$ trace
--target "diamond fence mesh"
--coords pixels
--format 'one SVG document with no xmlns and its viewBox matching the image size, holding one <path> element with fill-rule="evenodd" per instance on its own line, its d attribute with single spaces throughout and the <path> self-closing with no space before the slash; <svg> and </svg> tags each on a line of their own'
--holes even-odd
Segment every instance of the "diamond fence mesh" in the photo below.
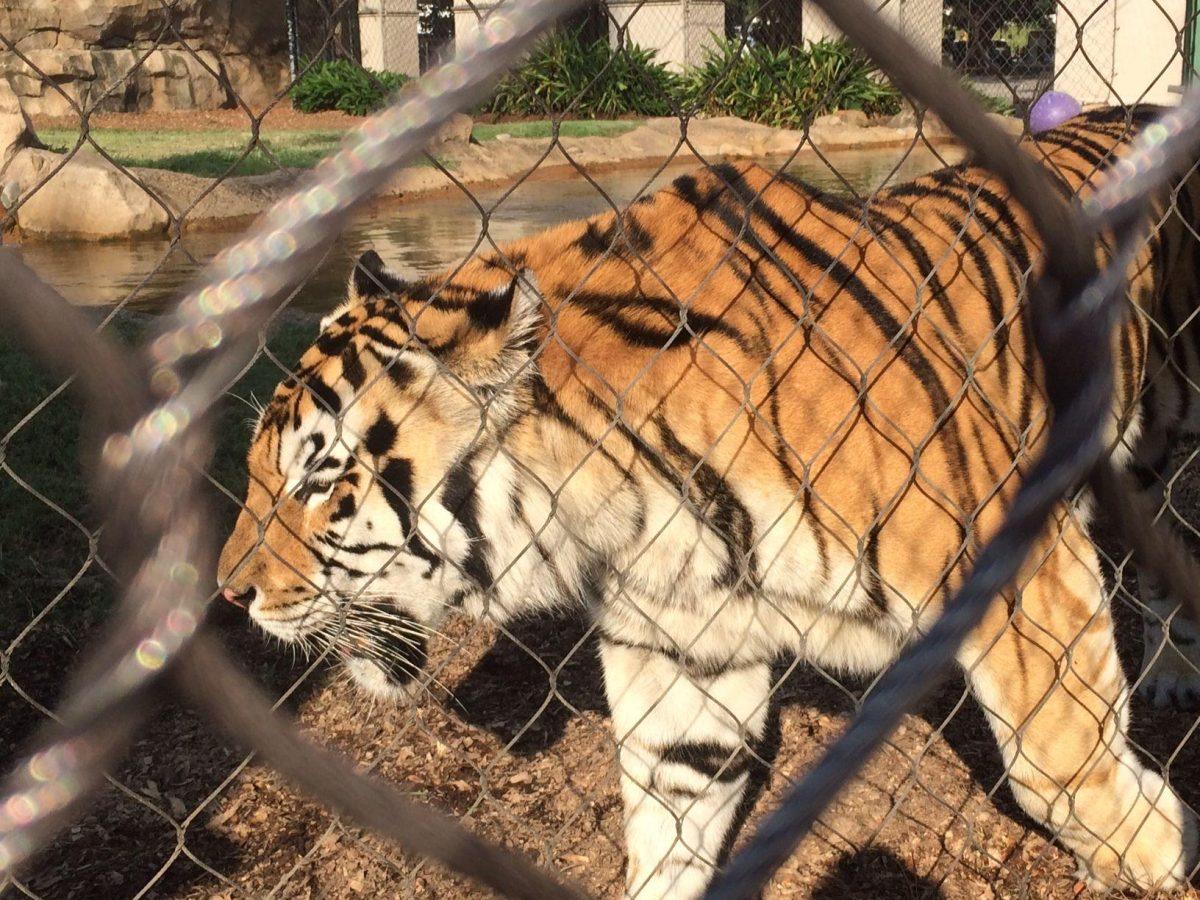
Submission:
<svg viewBox="0 0 1200 900">
<path fill-rule="evenodd" d="M 1114 854 L 1143 888 L 1187 878 L 1185 814 L 1138 767 L 1160 773 L 1191 810 L 1196 774 L 1197 632 L 1177 602 L 1190 596 L 1193 570 L 1174 552 L 1199 520 L 1194 441 L 1156 434 L 1132 464 L 1159 531 L 1102 464 L 1114 354 L 1159 360 L 1185 425 L 1199 362 L 1186 304 L 1145 323 L 1141 351 L 1110 340 L 1130 269 L 1193 258 L 1192 195 L 1176 186 L 1194 158 L 1195 105 L 1164 123 L 1106 190 L 1069 213 L 1045 173 L 1003 137 L 1047 88 L 1119 107 L 1166 101 L 1183 88 L 1195 11 L 1181 3 L 853 4 L 657 1 L 572 4 L 571 18 L 532 44 L 562 3 L 336 1 L 254 5 L 185 0 L 0 11 L 12 137 L 0 174 L 6 244 L 0 337 L 0 738 L 13 775 L 0 806 L 0 894 L 44 897 L 697 896 L 732 851 L 713 896 L 1077 895 L 1085 886 L 1067 844 L 1099 873 Z M 939 258 L 922 260 L 897 206 L 908 180 L 963 160 L 967 148 L 996 174 L 963 190 Z M 319 352 L 341 359 L 341 382 L 311 378 L 320 320 L 347 298 L 422 297 L 400 305 L 373 341 L 393 354 L 351 390 L 355 376 L 335 321 Z M 277 382 L 289 378 L 307 420 L 305 478 L 268 487 L 244 462 Z M 836 424 L 798 448 L 773 412 L 775 372 L 801 336 L 820 361 Z M 441 319 L 465 304 L 494 327 L 539 310 L 492 381 L 434 355 Z M 744 190 L 732 219 L 698 218 L 720 245 L 696 243 L 686 266 L 661 264 L 686 222 L 668 214 L 646 236 L 646 198 L 670 190 Z M 415 77 L 455 46 L 466 53 L 353 138 L 340 160 L 306 176 L 359 122 L 339 111 L 299 113 L 306 90 L 376 102 L 394 83 L 382 70 Z M 950 420 L 961 407 L 976 409 L 1012 440 L 954 496 L 935 472 Z M 555 408 L 534 385 L 566 365 L 556 437 L 569 466 L 547 476 L 538 442 L 487 443 L 510 401 Z M 749 353 L 707 300 L 742 263 L 755 303 L 795 303 L 789 326 Z M 926 425 L 907 427 L 884 397 L 889 368 L 937 358 L 960 375 Z M 419 381 L 427 366 L 437 400 L 475 421 L 461 448 L 406 406 L 376 413 L 371 384 Z M 851 422 L 893 442 L 907 461 L 893 495 L 854 500 L 877 460 L 836 461 Z M 871 266 L 906 313 L 864 346 L 849 345 L 819 303 L 871 305 Z M 1029 419 L 1008 422 L 986 347 L 1022 332 L 1024 384 L 1045 382 Z M 1010 306 L 968 350 L 944 299 L 951 267 Z M 265 589 L 246 573 L 272 568 L 309 602 L 301 642 L 263 640 Z M 615 213 L 587 230 L 566 277 L 522 240 L 561 222 Z M 598 465 L 633 473 L 602 490 L 623 503 L 608 531 L 568 512 Z M 814 521 L 843 549 L 832 589 L 797 604 L 823 551 L 790 556 Z M 802 252 L 805 218 L 770 226 L 784 172 L 808 187 L 803 215 L 837 221 Z M 296 519 L 332 490 L 366 531 L 318 537 Z M 888 547 L 889 525 L 914 491 L 930 501 L 929 542 Z M 448 616 L 414 613 L 419 580 L 397 592 L 397 567 L 420 565 Z M 904 604 L 884 653 L 856 604 Z M 378 491 L 374 505 L 312 477 L 336 463 Z M 747 433 L 777 444 L 750 480 L 732 472 Z M 1125 806 L 1090 791 L 1094 772 L 1118 755 Z M 520 546 L 500 550 L 487 526 L 503 507 L 523 521 Z M 1118 391 L 1136 409 L 1162 382 L 1118 369 Z M 980 118 L 927 69 L 1000 101 Z M 1048 769 L 1046 744 L 1086 743 L 1075 772 Z M 1071 616 L 1070 559 L 1082 560 L 1092 605 Z M 562 578 L 512 605 L 535 558 Z M 250 538 L 216 580 L 214 542 L 237 530 Z M 902 572 L 931 564 L 941 575 L 925 595 L 907 597 Z M 313 756 L 267 705 L 346 758 Z M 1002 591 L 1008 602 L 999 633 L 977 626 Z M 412 447 L 404 468 L 356 447 Z M 995 648 L 1020 635 L 1016 658 L 992 677 Z M 740 157 L 762 164 L 765 184 L 738 184 Z M 618 553 L 620 522 L 642 521 L 643 536 Z M 696 577 L 729 567 L 697 607 Z M 907 402 L 914 422 L 928 386 L 916 373 Z M 977 655 L 942 679 L 969 632 Z M 681 606 L 664 605 L 649 586 L 666 576 Z M 843 30 L 888 74 L 855 63 Z M 498 500 L 480 489 L 481 471 L 504 475 Z M 264 210 L 252 242 L 218 256 Z M 1147 234 L 1184 236 L 1151 259 Z M 581 333 L 572 309 L 590 308 L 601 330 Z M 1053 686 L 1037 686 L 1038 657 L 1050 659 Z"/>
</svg>

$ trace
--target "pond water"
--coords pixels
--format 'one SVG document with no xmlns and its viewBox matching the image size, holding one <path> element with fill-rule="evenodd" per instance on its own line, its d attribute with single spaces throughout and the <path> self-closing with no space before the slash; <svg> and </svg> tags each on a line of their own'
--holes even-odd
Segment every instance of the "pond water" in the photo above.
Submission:
<svg viewBox="0 0 1200 900">
<path fill-rule="evenodd" d="M 360 253 L 372 247 L 403 277 L 430 274 L 445 269 L 480 248 L 526 236 L 557 223 L 582 218 L 614 208 L 622 208 L 639 195 L 655 190 L 698 165 L 693 159 L 658 167 L 621 168 L 594 176 L 598 187 L 575 174 L 548 174 L 530 179 L 508 193 L 509 187 L 471 188 L 479 207 L 462 191 L 380 204 L 358 217 L 344 233 L 325 262 L 294 298 L 292 305 L 311 310 L 326 310 L 340 302 L 351 265 Z M 198 268 L 240 235 L 232 232 L 188 233 L 175 248 L 165 241 L 99 244 L 83 243 L 31 243 L 20 248 L 28 265 L 72 302 L 89 306 L 108 306 L 128 300 L 129 307 L 150 310 L 169 302 L 191 283 Z M 867 194 L 883 185 L 901 182 L 961 158 L 960 150 L 896 149 L 832 152 L 823 161 L 810 153 L 788 165 L 789 172 L 823 189 Z M 762 163 L 776 169 L 787 161 L 764 159 Z M 480 207 L 488 213 L 486 233 Z"/>
</svg>

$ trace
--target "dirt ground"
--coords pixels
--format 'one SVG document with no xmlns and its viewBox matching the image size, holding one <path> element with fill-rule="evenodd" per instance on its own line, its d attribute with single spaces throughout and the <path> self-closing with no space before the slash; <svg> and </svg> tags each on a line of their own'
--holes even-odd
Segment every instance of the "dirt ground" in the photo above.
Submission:
<svg viewBox="0 0 1200 900">
<path fill-rule="evenodd" d="M 595 649 L 580 622 L 568 618 L 530 620 L 499 634 L 492 627 L 458 620 L 449 625 L 432 655 L 439 694 L 409 708 L 375 706 L 324 666 L 310 672 L 253 634 L 230 606 L 215 612 L 216 624 L 232 655 L 278 692 L 315 739 L 345 751 L 362 765 L 486 835 L 552 866 L 597 897 L 619 897 L 622 880 L 621 809 Z M 344 824 L 212 734 L 192 713 L 171 707 L 155 720 L 94 809 L 33 862 L 5 895 L 53 898 L 234 898 L 487 897 L 486 893 Z M 989 730 L 958 679 L 947 682 L 923 714 L 909 719 L 773 881 L 765 897 L 1071 898 L 1083 892 L 1073 860 L 1023 815 L 1011 800 Z M 763 811 L 772 807 L 789 779 L 799 777 L 841 729 L 867 685 L 802 666 L 781 686 L 776 720 L 763 753 L 772 766 L 743 838 Z M 14 680 L 28 700 L 11 690 L 0 691 L 1 757 L 7 758 L 41 716 L 29 702 L 52 705 L 63 662 L 84 641 L 57 624 L 53 614 L 19 643 L 10 661 Z M 1169 763 L 1170 778 L 1193 806 L 1200 801 L 1200 762 L 1190 716 L 1155 714 L 1136 704 L 1133 736 L 1149 757 Z M 1137 655 L 1136 617 L 1118 600 L 1124 651 Z M 1175 493 L 1182 506 L 1196 510 L 1200 480 L 1190 479 Z"/>
</svg>

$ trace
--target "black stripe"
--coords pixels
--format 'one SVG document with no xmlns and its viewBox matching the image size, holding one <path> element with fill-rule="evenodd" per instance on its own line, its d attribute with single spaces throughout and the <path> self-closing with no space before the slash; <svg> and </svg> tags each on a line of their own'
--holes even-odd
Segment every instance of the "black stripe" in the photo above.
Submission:
<svg viewBox="0 0 1200 900">
<path fill-rule="evenodd" d="M 713 741 L 689 741 L 685 740 L 656 749 L 662 761 L 685 766 L 712 780 L 724 783 L 730 783 L 737 780 L 749 771 L 753 758 L 744 745 L 726 746 Z"/>
<path fill-rule="evenodd" d="M 354 496 L 349 493 L 340 498 L 338 505 L 330 519 L 331 524 L 339 522 L 351 517 L 357 511 L 357 505 Z"/>
<path fill-rule="evenodd" d="M 671 188 L 683 201 L 695 208 L 698 213 L 709 208 L 724 190 L 724 186 L 711 183 L 710 179 L 706 179 L 705 191 L 701 192 L 699 179 L 695 176 L 690 174 L 679 177 L 672 183 Z"/>
<path fill-rule="evenodd" d="M 603 643 L 620 648 L 656 654 L 665 657 L 684 671 L 690 678 L 698 680 L 708 680 L 720 677 L 731 672 L 742 671 L 765 665 L 766 661 L 754 660 L 749 661 L 725 660 L 700 660 L 676 648 L 665 648 L 618 637 L 602 629 L 599 638 Z"/>
<path fill-rule="evenodd" d="M 319 563 L 322 569 L 322 574 L 327 577 L 335 569 L 343 571 L 352 578 L 366 578 L 370 573 L 353 568 L 335 557 L 326 555 L 312 546 L 308 546 L 308 550 Z"/>
<path fill-rule="evenodd" d="M 441 500 L 442 504 L 462 526 L 469 539 L 468 554 L 462 565 L 463 572 L 481 587 L 490 588 L 493 584 L 493 577 L 485 555 L 487 543 L 479 523 L 477 486 L 473 472 L 474 454 L 468 454 L 454 465 L 447 474 L 443 484 Z"/>
<path fill-rule="evenodd" d="M 983 283 L 981 292 L 988 308 L 992 325 L 992 333 L 989 339 L 996 347 L 999 380 L 1006 388 L 1009 384 L 1009 361 L 1007 352 L 1009 337 L 1009 327 L 1005 317 L 1003 294 L 998 280 L 986 253 L 979 244 L 978 239 L 962 234 L 958 239 L 962 246 L 962 250 L 973 262 Z M 949 215 L 942 212 L 941 217 L 944 224 L 953 230 L 958 230 L 959 224 Z"/>
<path fill-rule="evenodd" d="M 417 370 L 398 355 L 386 356 L 373 347 L 368 346 L 368 350 L 384 370 L 387 376 L 398 390 L 402 390 L 410 385 L 417 378 Z"/>
<path fill-rule="evenodd" d="M 940 439 L 947 444 L 951 456 L 965 471 L 966 459 L 964 446 L 956 424 L 949 418 L 952 408 L 950 396 L 928 360 L 913 341 L 912 329 L 904 326 L 886 309 L 881 300 L 846 263 L 789 226 L 746 185 L 740 173 L 730 165 L 714 167 L 728 182 L 743 204 L 761 220 L 782 240 L 810 264 L 827 273 L 839 290 L 845 290 L 872 319 L 886 342 L 891 343 L 903 332 L 904 336 L 894 348 L 897 356 L 913 375 L 926 392 L 934 418 L 941 422 L 937 430 Z"/>
<path fill-rule="evenodd" d="M 756 553 L 754 549 L 753 519 L 727 482 L 711 465 L 682 443 L 663 416 L 654 419 L 659 430 L 664 451 L 676 461 L 680 476 L 687 478 L 689 484 L 695 488 L 695 502 L 697 510 L 725 545 L 727 558 L 717 583 L 721 587 L 731 587 L 741 582 L 743 571 L 751 586 L 757 585 L 758 579 Z"/>
<path fill-rule="evenodd" d="M 328 357 L 336 356 L 349 346 L 354 336 L 353 331 L 342 329 L 335 333 L 325 332 L 319 335 L 316 341 L 316 348 Z"/>
<path fill-rule="evenodd" d="M 876 502 L 874 509 L 874 517 L 865 541 L 864 557 L 862 561 L 865 568 L 864 577 L 864 587 L 874 607 L 881 612 L 887 612 L 887 603 L 883 588 L 883 583 L 880 571 L 879 550 L 879 537 L 882 524 L 880 520 L 881 509 Z"/>
<path fill-rule="evenodd" d="M 587 222 L 583 233 L 574 241 L 574 245 L 587 259 L 596 259 L 611 250 L 619 256 L 624 248 L 617 245 L 618 240 L 629 247 L 638 255 L 644 255 L 653 248 L 653 237 L 635 216 L 625 215 L 619 219 L 613 214 L 607 217 L 607 224 L 601 225 L 601 220 L 591 220 Z"/>
<path fill-rule="evenodd" d="M 356 392 L 365 384 L 367 373 L 361 361 L 358 349 L 355 345 L 350 345 L 341 353 L 341 360 L 343 371 L 343 375 Z"/>
<path fill-rule="evenodd" d="M 398 343 L 392 339 L 376 326 L 364 324 L 359 327 L 359 332 L 372 341 L 380 344 L 389 349 L 399 351 L 410 349 L 410 342 L 406 339 L 404 343 Z M 403 327 L 407 330 L 407 325 L 403 322 L 393 322 Z"/>
<path fill-rule="evenodd" d="M 1084 134 L 1076 131 L 1050 131 L 1040 135 L 1036 139 L 1039 144 L 1049 144 L 1071 152 L 1078 156 L 1090 165 L 1097 168 L 1111 158 L 1114 147 L 1100 144 Z"/>
<path fill-rule="evenodd" d="M 1022 273 L 1028 271 L 1032 263 L 1027 239 L 1008 206 L 1011 201 L 981 184 L 951 184 L 939 182 L 937 177 L 943 173 L 939 172 L 929 179 L 941 185 L 931 188 L 925 178 L 907 185 L 898 186 L 887 193 L 888 199 L 898 198 L 917 199 L 932 197 L 947 201 L 959 209 L 965 220 L 976 219 L 985 233 L 997 241 L 1005 252 L 1011 256 Z"/>
<path fill-rule="evenodd" d="M 376 457 L 383 456 L 390 452 L 396 439 L 398 432 L 397 425 L 382 411 L 368 429 L 364 441 L 364 446 L 368 453 Z"/>
<path fill-rule="evenodd" d="M 413 492 L 414 486 L 412 464 L 410 460 L 398 458 L 390 458 L 380 472 L 385 498 L 401 525 L 401 530 L 405 537 L 405 551 L 431 564 L 426 576 L 430 576 L 434 570 L 442 564 L 442 560 L 424 543 L 414 525 Z"/>
<path fill-rule="evenodd" d="M 603 435 L 597 436 L 591 434 L 564 409 L 555 395 L 550 392 L 543 379 L 539 377 L 533 379 L 531 383 L 533 389 L 534 409 L 547 415 L 589 445 L 593 453 L 597 453 L 615 469 L 621 473 L 626 483 L 632 483 L 632 477 L 622 464 L 603 443 Z"/>
<path fill-rule="evenodd" d="M 336 390 L 314 373 L 304 379 L 303 384 L 312 395 L 317 404 L 335 415 L 342 411 L 342 402 Z"/>
<path fill-rule="evenodd" d="M 744 351 L 748 351 L 746 338 L 737 330 L 717 317 L 696 311 L 673 301 L 641 294 L 634 296 L 605 294 L 583 291 L 572 296 L 571 301 L 610 327 L 630 343 L 636 346 L 671 349 L 711 332 L 720 334 L 731 339 Z M 664 328 L 655 328 L 653 324 L 637 319 L 634 315 L 645 312 L 662 318 Z"/>
<path fill-rule="evenodd" d="M 340 552 L 360 555 L 372 552 L 379 552 L 383 551 L 394 552 L 401 550 L 401 546 L 385 542 L 345 544 L 340 542 L 337 538 L 326 535 L 317 535 L 320 541 L 331 548 Z"/>
<path fill-rule="evenodd" d="M 482 291 L 471 301 L 467 303 L 465 309 L 468 320 L 477 329 L 488 331 L 497 330 L 508 321 L 511 316 L 517 281 L 513 280 L 506 289 L 499 291 Z"/>
</svg>

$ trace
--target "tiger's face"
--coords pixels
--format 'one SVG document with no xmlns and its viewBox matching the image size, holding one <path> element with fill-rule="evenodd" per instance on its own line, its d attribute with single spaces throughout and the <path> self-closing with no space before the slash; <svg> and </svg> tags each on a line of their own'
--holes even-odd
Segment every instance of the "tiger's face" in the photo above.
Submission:
<svg viewBox="0 0 1200 900">
<path fill-rule="evenodd" d="M 268 634 L 311 652 L 331 652 L 341 659 L 355 681 L 373 695 L 396 699 L 415 692 L 427 651 L 427 639 L 447 609 L 469 592 L 486 588 L 467 575 L 471 539 L 461 519 L 462 488 L 453 467 L 494 415 L 480 371 L 467 372 L 450 352 L 439 357 L 430 348 L 457 345 L 474 355 L 487 348 L 489 337 L 472 321 L 456 327 L 452 307 L 414 329 L 401 294 L 407 287 L 388 274 L 374 253 L 360 261 L 351 302 L 327 320 L 315 345 L 302 357 L 296 375 L 281 384 L 259 420 L 248 455 L 248 489 L 239 519 L 221 554 L 217 574 L 226 599 L 245 607 L 252 621 Z M 475 294 L 508 314 L 485 320 L 502 334 L 491 339 L 500 356 L 531 291 L 518 279 L 499 289 Z"/>
</svg>

